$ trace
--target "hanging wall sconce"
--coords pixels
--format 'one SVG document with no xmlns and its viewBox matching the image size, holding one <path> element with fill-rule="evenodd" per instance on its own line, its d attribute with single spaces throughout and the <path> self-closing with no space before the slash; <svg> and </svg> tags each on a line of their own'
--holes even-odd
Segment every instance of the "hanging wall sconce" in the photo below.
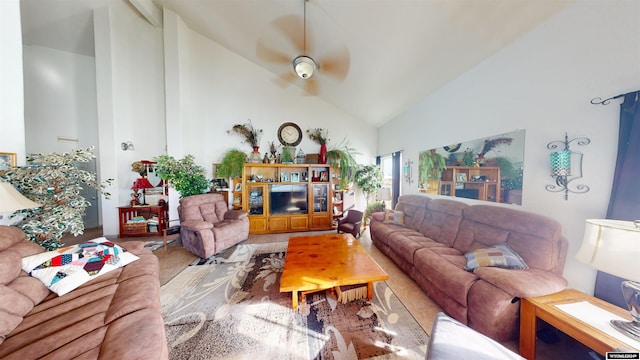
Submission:
<svg viewBox="0 0 640 360">
<path fill-rule="evenodd" d="M 412 175 L 412 166 L 413 162 L 410 160 L 408 160 L 404 163 L 403 168 L 403 177 L 405 182 L 409 183 L 409 184 L 413 182 Z"/>
<path fill-rule="evenodd" d="M 551 175 L 555 180 L 555 184 L 547 185 L 546 190 L 553 192 L 557 192 L 564 191 L 564 199 L 568 200 L 568 192 L 579 193 L 587 193 L 590 189 L 587 185 L 580 184 L 570 189 L 570 183 L 575 180 L 582 178 L 582 160 L 583 154 L 575 151 L 571 151 L 570 144 L 574 142 L 578 145 L 585 146 L 590 143 L 590 139 L 583 137 L 569 140 L 566 133 L 563 141 L 553 141 L 547 144 L 547 148 L 551 150 L 559 149 L 559 151 L 553 151 L 550 155 Z"/>
</svg>

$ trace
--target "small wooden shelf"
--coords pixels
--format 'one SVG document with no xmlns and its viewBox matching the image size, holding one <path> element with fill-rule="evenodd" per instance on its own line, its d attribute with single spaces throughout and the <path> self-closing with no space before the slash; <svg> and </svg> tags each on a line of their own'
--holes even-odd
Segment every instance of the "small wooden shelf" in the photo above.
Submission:
<svg viewBox="0 0 640 360">
<path fill-rule="evenodd" d="M 162 235 L 162 230 L 168 228 L 168 206 L 166 205 L 154 205 L 126 206 L 118 207 L 119 219 L 119 237 L 131 237 L 154 236 L 158 236 Z M 155 215 L 158 219 L 158 225 L 152 228 L 148 224 L 148 219 L 152 218 Z M 147 220 L 138 222 L 129 223 L 128 221 L 137 216 L 142 216 Z"/>
</svg>

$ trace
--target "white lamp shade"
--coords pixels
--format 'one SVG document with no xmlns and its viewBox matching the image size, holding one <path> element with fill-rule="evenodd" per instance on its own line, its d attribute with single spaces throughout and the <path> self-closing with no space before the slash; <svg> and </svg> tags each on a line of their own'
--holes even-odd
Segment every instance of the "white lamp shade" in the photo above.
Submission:
<svg viewBox="0 0 640 360">
<path fill-rule="evenodd" d="M 14 188 L 12 184 L 5 182 L 0 182 L 0 213 L 5 212 L 14 211 L 39 207 L 42 206 L 25 197 L 19 192 Z"/>
<path fill-rule="evenodd" d="M 389 188 L 378 188 L 378 190 L 376 194 L 376 199 L 379 200 L 385 201 L 387 200 L 391 200 L 391 189 Z"/>
<path fill-rule="evenodd" d="M 634 226 L 634 222 L 617 220 L 603 219 L 586 219 L 585 231 L 582 245 L 576 257 L 580 261 L 585 263 L 601 271 L 629 280 L 636 281 L 640 281 L 640 230 Z"/>
</svg>

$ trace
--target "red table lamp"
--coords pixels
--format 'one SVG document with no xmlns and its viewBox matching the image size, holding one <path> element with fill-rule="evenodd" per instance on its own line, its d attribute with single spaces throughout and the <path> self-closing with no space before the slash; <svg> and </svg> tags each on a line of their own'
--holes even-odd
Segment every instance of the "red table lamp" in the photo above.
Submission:
<svg viewBox="0 0 640 360">
<path fill-rule="evenodd" d="M 142 177 L 135 180 L 132 187 L 132 190 L 136 191 L 138 190 L 142 190 L 143 197 L 141 206 L 142 205 L 147 205 L 145 195 L 146 189 L 154 188 L 155 186 L 152 185 L 147 178 Z"/>
</svg>

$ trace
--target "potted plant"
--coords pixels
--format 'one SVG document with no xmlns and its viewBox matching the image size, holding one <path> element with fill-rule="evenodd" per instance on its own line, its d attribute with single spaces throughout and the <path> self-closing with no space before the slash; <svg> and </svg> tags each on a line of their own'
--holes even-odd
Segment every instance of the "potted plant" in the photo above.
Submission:
<svg viewBox="0 0 640 360">
<path fill-rule="evenodd" d="M 95 188 L 107 198 L 111 195 L 103 191 L 113 180 L 109 179 L 99 183 L 95 173 L 78 168 L 78 163 L 88 162 L 94 158 L 93 147 L 82 149 L 77 149 L 67 153 L 38 154 L 29 156 L 27 160 L 30 166 L 14 168 L 2 175 L 2 179 L 11 183 L 26 197 L 42 206 L 34 209 L 24 210 L 15 213 L 18 221 L 13 225 L 24 231 L 27 239 L 36 243 L 48 250 L 58 249 L 65 245 L 59 241 L 68 231 L 75 236 L 82 234 L 84 230 L 83 218 L 86 208 L 92 204 L 81 195 L 83 185 Z"/>
<path fill-rule="evenodd" d="M 217 167 L 217 176 L 221 178 L 238 178 L 242 176 L 242 173 L 247 156 L 245 153 L 237 149 L 231 149 L 224 153 L 221 163 Z"/>
<path fill-rule="evenodd" d="M 232 127 L 232 129 L 226 132 L 230 134 L 234 133 L 244 137 L 244 142 L 250 144 L 253 150 L 247 159 L 249 161 L 247 162 L 258 163 L 262 162 L 262 158 L 259 151 L 259 145 L 260 139 L 263 133 L 263 129 L 255 129 L 252 124 L 250 118 L 247 123 L 243 124 L 237 124 Z"/>
<path fill-rule="evenodd" d="M 464 152 L 464 154 L 461 161 L 461 166 L 473 166 L 475 161 L 474 154 L 472 150 L 473 149 L 467 148 Z"/>
<path fill-rule="evenodd" d="M 295 151 L 295 147 L 287 145 L 288 146 L 284 146 L 282 151 L 281 162 L 284 164 L 290 164 L 294 163 Z"/>
<path fill-rule="evenodd" d="M 438 192 L 437 191 L 442 171 L 446 169 L 446 158 L 442 155 L 437 153 L 435 149 L 431 149 L 419 153 L 419 178 L 420 184 L 425 185 L 427 189 Z"/>
<path fill-rule="evenodd" d="M 368 205 L 371 195 L 375 194 L 377 190 L 381 187 L 383 180 L 383 175 L 378 166 L 374 165 L 365 165 L 359 167 L 355 174 L 355 180 L 356 184 L 363 192 L 365 196 Z"/>
<path fill-rule="evenodd" d="M 208 190 L 211 184 L 205 175 L 205 170 L 202 166 L 195 164 L 194 156 L 190 154 L 177 161 L 173 156 L 166 155 L 162 155 L 155 158 L 157 175 L 164 180 L 179 193 L 181 198 L 193 195 L 201 194 Z"/>
<path fill-rule="evenodd" d="M 337 168 L 340 175 L 339 186 L 342 190 L 346 188 L 355 180 L 355 171 L 357 168 L 357 163 L 354 156 L 359 153 L 344 140 L 339 146 L 340 147 L 333 148 L 327 151 L 327 162 Z"/>
<path fill-rule="evenodd" d="M 313 129 L 308 129 L 307 132 L 309 138 L 320 145 L 319 161 L 322 165 L 327 163 L 327 154 L 326 156 L 327 150 L 326 145 L 329 140 L 328 137 L 328 130 L 321 128 L 315 128 Z"/>
</svg>

